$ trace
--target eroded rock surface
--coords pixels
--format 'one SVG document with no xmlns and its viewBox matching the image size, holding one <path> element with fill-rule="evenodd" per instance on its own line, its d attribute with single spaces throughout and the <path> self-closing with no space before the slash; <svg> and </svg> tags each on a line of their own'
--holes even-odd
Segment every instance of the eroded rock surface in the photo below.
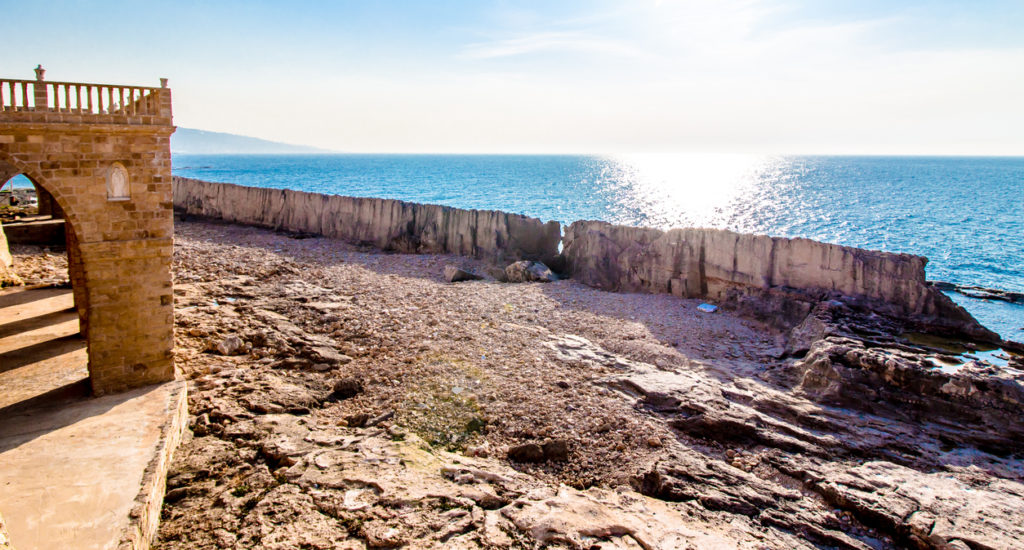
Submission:
<svg viewBox="0 0 1024 550">
<path fill-rule="evenodd" d="M 178 364 L 189 379 L 193 436 L 179 449 L 170 475 L 158 548 L 537 548 L 758 549 L 1023 548 L 1024 475 L 1016 374 L 980 362 L 940 379 L 930 359 L 941 353 L 905 339 L 900 324 L 838 302 L 815 306 L 810 318 L 783 332 L 727 311 L 708 316 L 695 311 L 699 301 L 663 295 L 612 294 L 564 280 L 545 285 L 447 284 L 440 274 L 449 257 L 382 254 L 316 238 L 297 240 L 265 231 L 199 222 L 177 225 L 175 267 Z M 244 355 L 219 355 L 208 346 L 236 334 L 250 350 Z M 527 449 L 535 461 L 521 461 L 515 449 Z"/>
</svg>

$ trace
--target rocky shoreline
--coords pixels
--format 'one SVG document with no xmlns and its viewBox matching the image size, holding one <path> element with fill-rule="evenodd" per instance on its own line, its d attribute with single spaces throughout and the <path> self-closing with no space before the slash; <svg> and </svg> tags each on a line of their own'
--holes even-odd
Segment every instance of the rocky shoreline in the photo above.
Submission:
<svg viewBox="0 0 1024 550">
<path fill-rule="evenodd" d="M 174 208 L 181 216 L 195 216 L 332 238 L 385 250 L 412 253 L 450 253 L 503 264 L 518 260 L 541 260 L 557 273 L 594 287 L 615 291 L 667 293 L 682 297 L 707 299 L 783 325 L 799 323 L 819 301 L 837 299 L 896 318 L 914 329 L 1000 344 L 1000 336 L 978 323 L 969 313 L 924 279 L 927 258 L 848 247 L 799 238 L 790 239 L 705 228 L 663 230 L 615 225 L 597 221 L 577 221 L 567 225 L 500 211 L 469 210 L 388 199 L 352 197 L 174 178 Z"/>
<path fill-rule="evenodd" d="M 958 548 L 1021 548 L 1024 531 L 1018 520 L 1024 508 L 1023 366 L 1016 355 L 1005 368 L 974 360 L 949 373 L 935 365 L 951 359 L 941 349 L 908 339 L 901 321 L 837 299 L 820 302 L 800 323 L 781 328 L 735 312 L 700 313 L 697 300 L 668 295 L 609 293 L 571 281 L 517 284 L 496 282 L 484 261 L 444 255 L 393 254 L 328 239 L 208 222 L 177 223 L 175 263 L 177 365 L 190 382 L 191 429 L 172 466 L 157 548 Z M 60 271 L 59 257 L 15 246 L 16 268 L 30 282 Z M 449 284 L 443 273 L 452 264 L 483 279 Z"/>
</svg>

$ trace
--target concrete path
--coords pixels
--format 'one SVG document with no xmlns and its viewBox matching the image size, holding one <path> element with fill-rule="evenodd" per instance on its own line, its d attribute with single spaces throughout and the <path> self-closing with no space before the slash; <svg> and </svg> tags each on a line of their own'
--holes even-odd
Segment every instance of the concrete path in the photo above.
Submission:
<svg viewBox="0 0 1024 550">
<path fill-rule="evenodd" d="M 0 292 L 0 508 L 15 549 L 69 549 L 146 548 L 158 522 L 167 466 L 184 429 L 186 416 L 185 383 L 177 381 L 98 398 L 89 397 L 84 341 L 78 335 L 78 318 L 72 306 L 70 289 L 51 289 Z"/>
<path fill-rule="evenodd" d="M 74 308 L 71 288 L 52 288 L 14 289 L 0 292 L 0 389 L 0 409 L 10 406 L 58 389 L 81 382 L 88 379 L 86 344 L 80 334 L 78 316 Z"/>
</svg>

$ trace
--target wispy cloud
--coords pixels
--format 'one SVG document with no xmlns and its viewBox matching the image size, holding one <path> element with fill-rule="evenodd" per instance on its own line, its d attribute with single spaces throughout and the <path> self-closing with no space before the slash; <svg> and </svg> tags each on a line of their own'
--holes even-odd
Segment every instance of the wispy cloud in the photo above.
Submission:
<svg viewBox="0 0 1024 550">
<path fill-rule="evenodd" d="M 511 57 L 542 53 L 546 54 L 559 53 L 592 53 L 629 58 L 646 57 L 646 52 L 627 41 L 602 37 L 583 31 L 545 31 L 521 34 L 511 37 L 473 43 L 466 45 L 461 53 L 461 57 L 472 59 L 490 59 Z"/>
</svg>

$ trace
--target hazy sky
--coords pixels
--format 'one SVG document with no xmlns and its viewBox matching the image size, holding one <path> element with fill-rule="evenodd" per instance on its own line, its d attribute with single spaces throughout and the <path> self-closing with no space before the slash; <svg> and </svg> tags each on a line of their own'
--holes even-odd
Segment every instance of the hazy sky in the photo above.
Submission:
<svg viewBox="0 0 1024 550">
<path fill-rule="evenodd" d="M 537 1 L 193 2 L 121 1 L 83 2 L 0 0 L 1 77 L 32 78 L 32 67 L 41 62 L 50 80 L 157 85 L 159 76 L 170 78 L 177 125 L 356 152 L 590 152 L 705 151 L 812 153 L 1024 154 L 1024 1 L 918 2 L 878 1 Z"/>
</svg>

